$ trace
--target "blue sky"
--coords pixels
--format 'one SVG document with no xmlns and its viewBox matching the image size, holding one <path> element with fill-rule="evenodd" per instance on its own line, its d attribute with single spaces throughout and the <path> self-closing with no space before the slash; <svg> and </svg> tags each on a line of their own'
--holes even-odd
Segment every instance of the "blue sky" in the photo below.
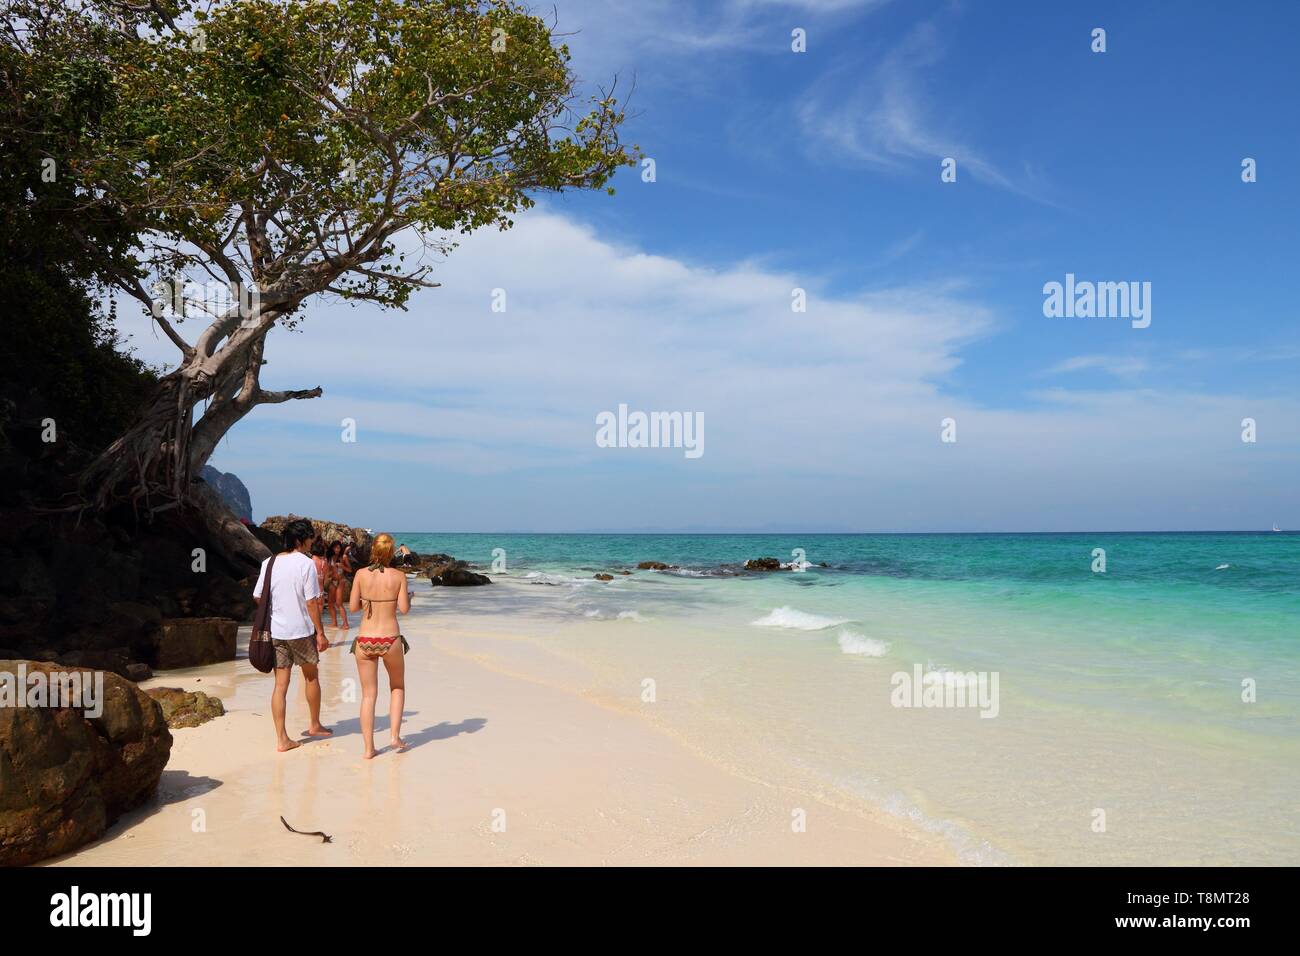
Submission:
<svg viewBox="0 0 1300 956">
<path fill-rule="evenodd" d="M 1300 318 L 1294 287 L 1299 251 L 1300 63 L 1292 51 L 1300 5 L 1189 3 L 714 2 L 560 3 L 557 17 L 584 80 L 636 82 L 627 136 L 656 161 L 655 183 L 628 169 L 616 178 L 617 194 L 548 197 L 509 233 L 470 236 L 437 270 L 443 288 L 419 292 L 406 315 L 325 303 L 309 307 L 303 332 L 271 335 L 266 385 L 325 388 L 323 399 L 259 409 L 230 435 L 213 464 L 246 480 L 257 517 L 290 511 L 396 530 L 740 530 L 843 531 L 1244 529 L 1300 523 Z M 690 461 L 678 450 L 595 447 L 595 415 L 619 406 L 704 413 L 705 455 Z M 1044 317 L 1043 283 L 1077 278 L 1152 283 L 1151 327 L 1135 330 L 1126 319 Z M 122 322 L 143 357 L 172 360 L 140 319 Z M 790 289 L 808 290 L 807 313 L 790 312 Z M 357 419 L 358 442 L 339 441 L 341 418 Z M 507 313 L 490 312 L 491 289 L 507 289 Z M 942 158 L 957 159 L 957 182 L 940 182 Z M 1258 421 L 1258 442 L 1241 442 L 1242 418 Z M 957 420 L 957 443 L 939 441 L 944 417 Z M 792 28 L 807 30 L 807 53 L 790 51 Z M 1241 182 L 1242 158 L 1257 160 L 1258 182 Z M 1106 53 L 1090 52 L 1092 28 L 1106 29 Z"/>
</svg>

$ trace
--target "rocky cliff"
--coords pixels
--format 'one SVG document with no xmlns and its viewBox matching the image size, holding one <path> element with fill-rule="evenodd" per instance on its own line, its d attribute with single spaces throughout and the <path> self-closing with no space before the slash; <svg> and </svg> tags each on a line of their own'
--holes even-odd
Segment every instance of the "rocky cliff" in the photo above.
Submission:
<svg viewBox="0 0 1300 956">
<path fill-rule="evenodd" d="M 200 477 L 214 488 L 236 517 L 248 522 L 252 523 L 252 506 L 249 491 L 242 481 L 233 473 L 224 473 L 206 464 L 200 472 Z"/>
</svg>

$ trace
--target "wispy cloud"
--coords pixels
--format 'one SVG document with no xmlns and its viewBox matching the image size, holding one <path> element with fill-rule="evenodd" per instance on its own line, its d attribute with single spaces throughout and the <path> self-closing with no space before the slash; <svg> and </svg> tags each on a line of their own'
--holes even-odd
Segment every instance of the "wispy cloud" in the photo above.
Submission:
<svg viewBox="0 0 1300 956">
<path fill-rule="evenodd" d="M 809 91 L 796 113 L 811 150 L 816 155 L 898 172 L 922 158 L 935 160 L 930 172 L 938 177 L 940 158 L 952 157 L 957 161 L 959 177 L 964 173 L 985 184 L 1046 203 L 1038 183 L 1026 171 L 1019 174 L 1009 172 L 954 130 L 954 123 L 936 118 L 933 98 L 926 93 L 926 72 L 944 57 L 944 44 L 934 20 L 916 24 L 898 44 L 892 48 L 863 81 L 856 79 L 862 69 L 859 59 L 827 72 Z"/>
<path fill-rule="evenodd" d="M 1085 371 L 1100 371 L 1119 377 L 1132 377 L 1150 369 L 1149 363 L 1139 357 L 1106 355 L 1082 355 L 1068 358 L 1056 363 L 1039 373 L 1042 376 L 1057 375 Z"/>
<path fill-rule="evenodd" d="M 791 27 L 825 23 L 887 5 L 892 0 L 555 0 L 553 17 L 546 13 L 571 48 L 585 78 L 598 82 L 612 72 L 647 71 L 668 62 L 675 74 L 692 60 L 702 73 L 717 65 L 702 55 L 730 52 L 788 52 Z M 799 24 L 791 19 L 792 12 L 807 21 Z"/>
<path fill-rule="evenodd" d="M 1179 352 L 1177 357 L 1182 361 L 1193 362 L 1250 362 L 1295 361 L 1300 360 L 1300 345 L 1288 344 L 1280 344 L 1275 346 L 1265 347 L 1223 347 L 1186 349 Z"/>
</svg>

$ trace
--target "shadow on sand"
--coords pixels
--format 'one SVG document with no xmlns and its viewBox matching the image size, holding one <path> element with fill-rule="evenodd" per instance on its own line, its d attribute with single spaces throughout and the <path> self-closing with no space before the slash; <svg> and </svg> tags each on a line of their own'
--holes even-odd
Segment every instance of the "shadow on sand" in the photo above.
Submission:
<svg viewBox="0 0 1300 956">
<path fill-rule="evenodd" d="M 432 741 L 452 738 L 461 734 L 475 733 L 483 729 L 487 722 L 486 718 L 468 718 L 454 724 L 445 721 L 434 726 L 414 731 L 409 730 L 409 719 L 419 712 L 403 711 L 404 731 L 403 737 L 409 750 Z M 347 718 L 332 725 L 334 733 L 331 739 L 360 734 L 360 718 Z M 390 721 L 386 714 L 377 714 L 374 727 L 377 749 L 384 750 L 382 743 L 388 736 Z M 304 744 L 320 738 L 302 739 Z"/>
<path fill-rule="evenodd" d="M 183 770 L 164 770 L 161 775 L 152 807 L 155 810 L 165 806 L 205 794 L 221 786 L 223 781 L 208 777 L 196 777 Z"/>
</svg>

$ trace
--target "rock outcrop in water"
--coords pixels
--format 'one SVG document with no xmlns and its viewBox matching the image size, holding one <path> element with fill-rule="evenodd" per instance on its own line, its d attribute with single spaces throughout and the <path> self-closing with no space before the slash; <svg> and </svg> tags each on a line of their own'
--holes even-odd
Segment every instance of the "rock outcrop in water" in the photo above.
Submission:
<svg viewBox="0 0 1300 956">
<path fill-rule="evenodd" d="M 773 557 L 761 557 L 754 559 L 750 559 L 745 562 L 745 570 L 754 571 L 774 571 L 783 569 L 780 561 Z"/>
<path fill-rule="evenodd" d="M 475 586 L 491 584 L 490 578 L 486 575 L 473 571 L 467 562 L 461 560 L 451 559 L 445 563 L 428 565 L 423 573 L 427 574 L 432 586 Z M 451 557 L 445 555 L 439 557 Z"/>
<path fill-rule="evenodd" d="M 0 707 L 0 865 L 26 865 L 70 851 L 101 837 L 107 828 L 123 814 L 143 804 L 154 792 L 170 754 L 172 739 L 159 705 L 128 680 L 111 673 L 103 674 L 103 713 L 93 720 L 77 709 L 44 707 Z M 0 674 L 9 673 L 16 685 L 20 665 L 28 675 L 69 669 L 35 661 L 0 660 Z"/>
</svg>

